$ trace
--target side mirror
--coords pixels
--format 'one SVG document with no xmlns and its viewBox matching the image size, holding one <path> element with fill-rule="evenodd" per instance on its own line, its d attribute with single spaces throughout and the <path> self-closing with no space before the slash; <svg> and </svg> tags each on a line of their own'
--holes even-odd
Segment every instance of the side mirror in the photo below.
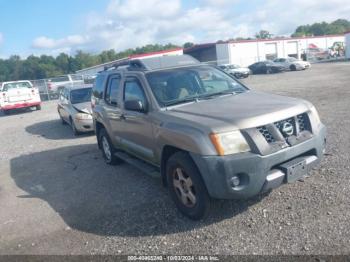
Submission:
<svg viewBox="0 0 350 262">
<path fill-rule="evenodd" d="M 126 110 L 140 112 L 146 112 L 146 110 L 145 106 L 141 100 L 128 100 L 127 102 L 126 100 L 124 106 Z"/>
</svg>

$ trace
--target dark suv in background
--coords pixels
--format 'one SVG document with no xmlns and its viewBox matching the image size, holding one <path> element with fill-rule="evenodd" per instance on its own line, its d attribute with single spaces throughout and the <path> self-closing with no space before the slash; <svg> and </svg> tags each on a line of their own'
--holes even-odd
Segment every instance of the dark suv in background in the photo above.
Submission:
<svg viewBox="0 0 350 262">
<path fill-rule="evenodd" d="M 208 212 L 212 199 L 244 199 L 272 189 L 289 182 L 293 182 L 301 178 L 322 159 L 325 143 L 325 129 L 314 106 L 310 103 L 304 100 L 257 92 L 250 90 L 230 75 L 213 66 L 201 64 L 190 56 L 165 56 L 163 57 L 135 60 L 109 68 L 98 74 L 93 89 L 92 100 L 93 122 L 99 146 L 107 163 L 116 164 L 123 160 L 152 175 L 158 175 L 162 178 L 163 184 L 169 188 L 172 197 L 181 212 L 192 219 L 200 219 Z"/>
</svg>

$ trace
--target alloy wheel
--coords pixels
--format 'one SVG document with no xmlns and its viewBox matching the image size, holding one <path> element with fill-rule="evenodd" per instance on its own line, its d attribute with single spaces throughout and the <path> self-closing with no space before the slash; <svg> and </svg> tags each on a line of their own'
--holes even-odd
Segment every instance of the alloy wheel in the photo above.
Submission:
<svg viewBox="0 0 350 262">
<path fill-rule="evenodd" d="M 110 161 L 112 159 L 112 155 L 110 146 L 108 141 L 106 137 L 104 135 L 102 138 L 102 145 L 105 156 L 108 161 Z"/>
<path fill-rule="evenodd" d="M 197 201 L 196 196 L 195 188 L 194 188 L 192 180 L 185 172 L 182 168 L 176 168 L 173 173 L 173 185 L 175 189 L 176 194 L 180 201 L 187 207 L 191 208 L 195 206 Z"/>
</svg>

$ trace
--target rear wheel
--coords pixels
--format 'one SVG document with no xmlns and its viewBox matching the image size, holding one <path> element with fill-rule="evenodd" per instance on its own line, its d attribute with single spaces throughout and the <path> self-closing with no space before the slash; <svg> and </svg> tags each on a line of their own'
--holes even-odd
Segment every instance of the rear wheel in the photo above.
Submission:
<svg viewBox="0 0 350 262">
<path fill-rule="evenodd" d="M 180 212 L 191 219 L 195 220 L 199 220 L 205 217 L 208 213 L 210 209 L 211 200 L 207 191 L 206 187 L 198 170 L 193 161 L 189 156 L 189 155 L 183 152 L 179 152 L 171 156 L 167 163 L 166 174 L 171 196 Z"/>
<path fill-rule="evenodd" d="M 114 155 L 116 151 L 112 143 L 111 142 L 109 137 L 105 129 L 101 129 L 99 132 L 99 136 L 98 137 L 104 159 L 107 164 L 112 165 L 120 164 L 123 161 Z"/>
<path fill-rule="evenodd" d="M 10 112 L 10 110 L 3 110 L 3 114 L 6 115 L 8 115 Z"/>
<path fill-rule="evenodd" d="M 290 68 L 291 71 L 296 71 L 296 66 L 295 65 L 291 65 Z"/>
</svg>

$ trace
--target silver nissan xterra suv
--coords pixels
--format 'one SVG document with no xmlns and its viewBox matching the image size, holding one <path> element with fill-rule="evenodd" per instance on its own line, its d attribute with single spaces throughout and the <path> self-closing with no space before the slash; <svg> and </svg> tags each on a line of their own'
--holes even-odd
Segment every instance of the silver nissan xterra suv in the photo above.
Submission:
<svg viewBox="0 0 350 262">
<path fill-rule="evenodd" d="M 324 153 L 326 128 L 320 121 L 317 111 L 312 104 L 304 100 L 269 94 L 250 90 L 231 76 L 214 66 L 202 64 L 190 56 L 168 56 L 138 60 L 133 60 L 115 65 L 99 73 L 94 84 L 92 99 L 93 120 L 99 147 L 102 151 L 105 161 L 109 164 L 127 162 L 149 174 L 161 176 L 164 185 L 168 187 L 175 204 L 182 213 L 192 219 L 200 219 L 207 214 L 210 207 L 211 199 L 245 199 L 270 190 L 283 184 L 299 180 L 322 159 Z"/>
</svg>

